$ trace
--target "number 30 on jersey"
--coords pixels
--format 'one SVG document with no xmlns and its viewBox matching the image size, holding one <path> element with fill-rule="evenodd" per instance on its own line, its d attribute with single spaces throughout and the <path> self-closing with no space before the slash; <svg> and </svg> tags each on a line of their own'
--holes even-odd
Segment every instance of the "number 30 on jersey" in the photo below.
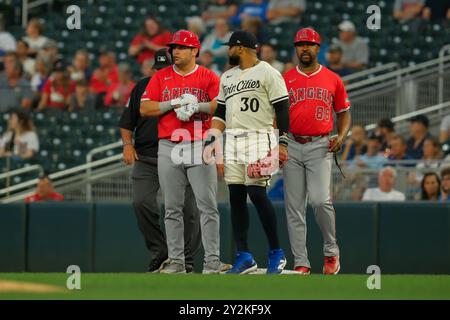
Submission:
<svg viewBox="0 0 450 320">
<path fill-rule="evenodd" d="M 241 111 L 245 112 L 246 111 L 250 110 L 252 112 L 257 112 L 259 109 L 259 102 L 257 98 L 253 98 L 251 99 L 246 97 L 242 97 L 241 100 L 241 102 L 245 105 L 241 106 Z"/>
</svg>

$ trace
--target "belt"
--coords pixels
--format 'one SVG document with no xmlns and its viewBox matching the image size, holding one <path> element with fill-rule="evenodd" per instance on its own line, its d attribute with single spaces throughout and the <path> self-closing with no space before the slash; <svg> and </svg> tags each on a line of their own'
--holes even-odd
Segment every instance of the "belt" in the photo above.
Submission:
<svg viewBox="0 0 450 320">
<path fill-rule="evenodd" d="M 327 134 L 316 136 L 302 136 L 293 134 L 292 136 L 293 138 L 297 143 L 304 144 L 308 143 L 313 141 L 314 138 L 319 138 L 324 137 L 329 135 Z"/>
</svg>

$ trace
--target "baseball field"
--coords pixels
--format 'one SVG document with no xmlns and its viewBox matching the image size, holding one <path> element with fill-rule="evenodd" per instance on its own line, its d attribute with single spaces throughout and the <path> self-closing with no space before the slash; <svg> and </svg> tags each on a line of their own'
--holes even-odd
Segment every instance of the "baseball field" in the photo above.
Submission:
<svg viewBox="0 0 450 320">
<path fill-rule="evenodd" d="M 296 300 L 319 299 L 362 299 L 366 300 L 379 299 L 450 299 L 450 275 L 381 275 L 381 289 L 368 290 L 367 286 L 368 275 L 340 275 L 334 276 L 312 275 L 308 276 L 288 275 L 273 276 L 259 275 L 211 275 L 207 276 L 199 274 L 175 275 L 124 273 L 91 273 L 81 274 L 81 290 L 68 290 L 65 285 L 70 274 L 58 273 L 1 273 L 0 278 L 0 300 L 9 299 L 137 299 L 164 300 Z"/>
</svg>

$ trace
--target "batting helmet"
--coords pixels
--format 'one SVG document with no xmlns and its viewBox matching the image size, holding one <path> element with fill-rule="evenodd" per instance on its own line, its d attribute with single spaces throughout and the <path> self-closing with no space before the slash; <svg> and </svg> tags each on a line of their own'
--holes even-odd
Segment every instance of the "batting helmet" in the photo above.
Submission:
<svg viewBox="0 0 450 320">
<path fill-rule="evenodd" d="M 320 35 L 314 29 L 310 28 L 301 28 L 297 33 L 294 42 L 295 46 L 297 43 L 304 42 L 308 42 L 316 44 L 320 46 Z"/>
<path fill-rule="evenodd" d="M 168 46 L 171 47 L 175 45 L 179 45 L 198 49 L 197 58 L 199 54 L 201 46 L 198 36 L 194 33 L 190 31 L 186 30 L 179 30 L 173 34 L 172 41 L 168 43 Z M 170 52 L 172 51 L 171 49 Z"/>
</svg>

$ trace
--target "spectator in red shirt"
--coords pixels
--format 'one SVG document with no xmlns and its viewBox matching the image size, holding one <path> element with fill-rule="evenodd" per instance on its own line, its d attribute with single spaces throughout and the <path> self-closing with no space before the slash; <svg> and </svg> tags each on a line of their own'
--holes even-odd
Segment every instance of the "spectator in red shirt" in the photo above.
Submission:
<svg viewBox="0 0 450 320">
<path fill-rule="evenodd" d="M 132 75 L 131 67 L 126 63 L 121 63 L 118 67 L 118 74 L 119 82 L 116 83 L 110 86 L 106 95 L 105 100 L 105 106 L 109 107 L 114 106 L 124 107 L 126 104 L 133 88 L 134 88 L 135 84 L 131 77 Z"/>
<path fill-rule="evenodd" d="M 136 57 L 138 63 L 141 64 L 148 59 L 153 59 L 157 50 L 167 47 L 167 43 L 171 41 L 172 36 L 170 32 L 165 29 L 159 19 L 149 16 L 151 17 L 147 17 L 144 23 L 142 32 L 135 37 L 132 41 L 129 48 L 128 52 L 131 57 Z"/>
<path fill-rule="evenodd" d="M 94 72 L 91 79 L 90 86 L 92 92 L 96 94 L 100 94 L 108 92 L 108 87 L 114 83 L 118 82 L 118 71 L 116 62 L 116 58 L 115 53 L 107 49 L 103 49 L 100 51 L 99 62 L 99 66 Z"/>
<path fill-rule="evenodd" d="M 39 177 L 36 193 L 32 195 L 25 198 L 25 202 L 28 203 L 32 202 L 51 201 L 60 201 L 64 200 L 64 196 L 54 191 L 53 187 L 52 182 L 48 176 L 44 174 L 44 176 Z"/>
<path fill-rule="evenodd" d="M 41 99 L 38 106 L 37 111 L 41 111 L 46 108 L 56 108 L 62 110 L 68 108 L 70 96 L 75 92 L 75 83 L 71 80 L 66 68 L 62 62 L 57 62 L 54 67 L 53 72 L 51 76 L 44 85 L 42 92 Z"/>
</svg>

